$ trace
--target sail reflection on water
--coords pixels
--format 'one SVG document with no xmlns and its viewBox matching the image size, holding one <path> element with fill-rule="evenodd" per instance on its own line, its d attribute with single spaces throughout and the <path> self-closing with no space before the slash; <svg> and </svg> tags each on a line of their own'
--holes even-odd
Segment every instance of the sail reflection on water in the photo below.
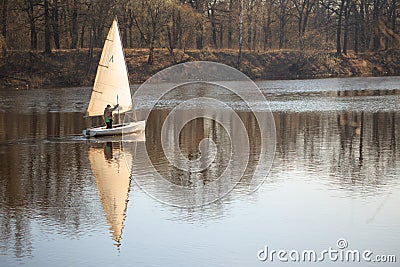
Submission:
<svg viewBox="0 0 400 267">
<path fill-rule="evenodd" d="M 113 239 L 118 247 L 121 245 L 122 233 L 126 216 L 126 212 L 131 181 L 131 174 L 130 172 L 132 164 L 132 154 L 123 149 L 122 143 L 116 142 L 108 142 L 92 146 L 88 149 L 88 155 L 95 179 L 105 216 Z"/>
</svg>

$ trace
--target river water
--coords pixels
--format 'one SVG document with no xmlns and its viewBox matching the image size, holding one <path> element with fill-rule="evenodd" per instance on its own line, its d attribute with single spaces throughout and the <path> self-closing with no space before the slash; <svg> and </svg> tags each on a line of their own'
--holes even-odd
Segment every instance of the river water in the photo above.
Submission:
<svg viewBox="0 0 400 267">
<path fill-rule="evenodd" d="M 139 155 L 132 152 L 146 148 L 155 169 L 175 185 L 196 189 L 202 184 L 209 184 L 227 168 L 230 160 L 218 153 L 207 171 L 194 175 L 187 175 L 171 167 L 160 147 L 160 127 L 172 108 L 187 98 L 198 95 L 213 97 L 217 95 L 235 109 L 247 128 L 252 128 L 254 117 L 239 100 L 228 92 L 195 88 L 184 95 L 173 94 L 158 102 L 147 122 L 145 136 L 126 144 L 114 139 L 87 140 L 79 135 L 90 122 L 83 117 L 90 95 L 90 88 L 76 88 L 0 91 L 0 266 L 165 266 L 239 266 L 288 265 L 284 261 L 294 262 L 296 251 L 314 250 L 319 258 L 324 250 L 345 250 L 371 251 L 368 264 L 364 258 L 345 263 L 350 266 L 396 266 L 400 260 L 400 115 L 400 77 L 383 77 L 378 78 L 354 78 L 289 81 L 262 81 L 257 84 L 269 102 L 276 126 L 276 148 L 274 160 L 268 176 L 258 190 L 249 193 L 248 182 L 258 161 L 259 133 L 256 129 L 250 142 L 249 164 L 243 177 L 227 195 L 208 205 L 188 208 L 172 206 L 167 203 L 177 197 L 174 192 L 158 186 L 158 180 L 148 175 L 151 171 L 141 163 Z M 183 154 L 189 158 L 199 157 L 198 145 L 203 138 L 212 136 L 218 151 L 230 151 L 232 147 L 226 132 L 209 120 L 196 119 L 187 124 L 181 132 L 179 144 Z M 137 181 L 158 191 L 162 202 L 149 195 L 139 187 Z M 322 264 L 334 266 L 347 260 L 326 254 Z M 139 109 L 146 108 L 146 98 L 134 99 Z M 390 262 L 396 257 L 397 263 L 377 263 L 376 255 Z M 272 250 L 288 252 L 279 259 L 277 254 L 269 255 Z M 319 263 L 306 261 L 298 266 L 315 265 Z M 207 198 L 207 192 L 203 192 L 196 198 Z"/>
</svg>

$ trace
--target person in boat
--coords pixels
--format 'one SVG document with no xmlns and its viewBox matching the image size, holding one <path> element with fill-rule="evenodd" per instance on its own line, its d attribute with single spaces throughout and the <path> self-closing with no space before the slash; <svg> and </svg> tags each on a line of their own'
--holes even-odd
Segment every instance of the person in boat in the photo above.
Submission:
<svg viewBox="0 0 400 267">
<path fill-rule="evenodd" d="M 111 129 L 112 127 L 113 116 L 112 113 L 115 109 L 117 109 L 119 105 L 118 104 L 113 107 L 115 108 L 111 108 L 111 105 L 108 104 L 105 109 L 104 112 L 104 119 L 106 123 L 107 129 Z"/>
</svg>

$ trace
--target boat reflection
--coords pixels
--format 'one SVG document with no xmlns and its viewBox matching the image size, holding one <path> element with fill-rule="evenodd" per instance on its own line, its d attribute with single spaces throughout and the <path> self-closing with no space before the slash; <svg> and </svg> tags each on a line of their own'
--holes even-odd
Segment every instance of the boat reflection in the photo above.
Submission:
<svg viewBox="0 0 400 267">
<path fill-rule="evenodd" d="M 121 244 L 122 234 L 126 217 L 127 206 L 131 182 L 131 170 L 133 162 L 133 157 L 132 152 L 137 142 L 126 142 L 118 141 L 108 139 L 102 142 L 98 142 L 88 148 L 88 156 L 98 190 L 103 210 L 110 230 L 111 236 L 118 248 Z M 129 150 L 123 148 L 129 146 Z M 139 141 L 143 139 L 138 138 Z"/>
</svg>

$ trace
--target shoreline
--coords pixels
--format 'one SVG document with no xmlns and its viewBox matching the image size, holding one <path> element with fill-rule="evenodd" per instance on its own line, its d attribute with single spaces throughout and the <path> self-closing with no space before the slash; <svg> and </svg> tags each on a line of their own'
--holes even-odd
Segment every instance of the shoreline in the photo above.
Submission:
<svg viewBox="0 0 400 267">
<path fill-rule="evenodd" d="M 370 52 L 337 56 L 334 52 L 322 52 L 287 50 L 276 50 L 278 51 L 256 52 L 244 51 L 242 57 L 241 71 L 254 81 L 263 80 L 288 80 L 356 77 L 393 76 L 400 76 L 400 51 L 394 50 L 375 52 Z M 0 65 L 0 88 L 22 88 L 26 89 L 86 86 L 92 86 L 96 74 L 97 66 L 102 49 L 95 49 L 90 57 L 88 48 L 78 50 L 56 50 L 49 54 L 45 54 L 41 52 L 23 51 L 9 51 L 6 57 Z M 125 56 L 131 84 L 140 84 L 159 71 L 176 64 L 195 61 L 212 61 L 228 65 L 236 68 L 237 50 L 190 50 L 184 51 L 176 50 L 172 56 L 167 49 L 156 49 L 153 65 L 147 65 L 147 49 L 125 49 Z"/>
</svg>

